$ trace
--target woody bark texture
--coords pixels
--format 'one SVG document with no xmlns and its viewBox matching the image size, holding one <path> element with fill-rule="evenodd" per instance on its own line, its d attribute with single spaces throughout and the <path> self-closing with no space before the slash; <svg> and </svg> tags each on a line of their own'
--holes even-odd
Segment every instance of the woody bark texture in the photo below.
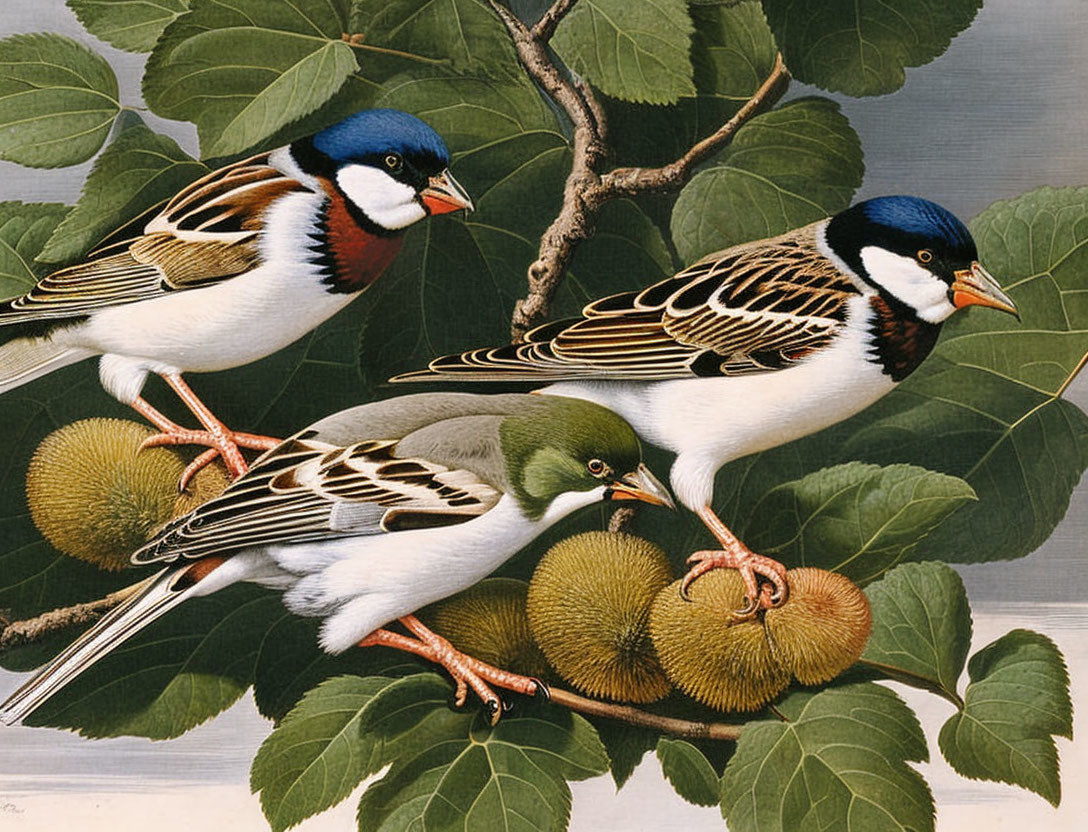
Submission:
<svg viewBox="0 0 1088 832">
<path fill-rule="evenodd" d="M 143 581 L 112 593 L 101 599 L 49 611 L 31 619 L 5 623 L 0 633 L 0 652 L 33 643 L 49 636 L 72 628 L 88 626 L 119 605 L 134 592 L 143 586 Z"/>
<path fill-rule="evenodd" d="M 557 0 L 533 27 L 527 26 L 497 0 L 488 0 L 492 8 L 506 26 L 524 69 L 566 114 L 572 124 L 572 169 L 565 183 L 562 206 L 556 218 L 542 236 L 538 256 L 528 269 L 528 294 L 516 304 L 510 327 L 514 342 L 522 341 L 526 332 L 546 318 L 553 297 L 573 257 L 578 244 L 592 236 L 596 219 L 603 205 L 612 199 L 680 189 L 691 177 L 695 168 L 725 147 L 748 120 L 773 106 L 787 90 L 790 78 L 780 53 L 768 77 L 740 110 L 714 133 L 693 145 L 675 161 L 657 168 L 625 167 L 602 171 L 611 152 L 607 142 L 607 126 L 602 109 L 588 83 L 564 74 L 549 55 L 546 44 L 563 18 L 578 0 Z"/>
</svg>

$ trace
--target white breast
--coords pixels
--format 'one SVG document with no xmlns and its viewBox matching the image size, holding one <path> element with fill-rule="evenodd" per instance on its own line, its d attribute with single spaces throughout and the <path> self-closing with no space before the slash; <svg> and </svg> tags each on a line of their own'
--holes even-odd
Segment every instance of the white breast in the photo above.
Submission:
<svg viewBox="0 0 1088 832">
<path fill-rule="evenodd" d="M 868 297 L 851 298 L 846 327 L 831 346 L 787 369 L 755 375 L 648 382 L 562 382 L 548 387 L 542 392 L 588 399 L 610 408 L 627 419 L 643 439 L 678 454 L 671 473 L 671 485 L 680 502 L 693 509 L 710 503 L 716 470 L 729 461 L 785 443 L 835 424 L 862 410 L 894 388 L 895 383 L 869 360 Z"/>
<path fill-rule="evenodd" d="M 556 499 L 543 518 L 533 521 L 526 519 L 514 498 L 506 494 L 488 513 L 458 526 L 416 530 L 316 542 L 269 547 L 264 551 L 281 569 L 298 576 L 296 584 L 284 595 L 284 604 L 297 614 L 327 616 L 321 637 L 322 646 L 331 653 L 346 650 L 377 628 L 477 583 L 563 516 L 601 499 L 603 487 L 592 491 L 566 494 Z"/>
<path fill-rule="evenodd" d="M 218 371 L 250 363 L 282 349 L 324 322 L 356 296 L 351 294 L 331 293 L 322 282 L 319 268 L 307 260 L 308 248 L 313 245 L 314 221 L 324 196 L 299 191 L 283 198 L 270 207 L 261 241 L 262 265 L 255 270 L 203 288 L 178 291 L 153 300 L 107 308 L 95 313 L 84 326 L 72 329 L 68 339 L 76 346 L 119 357 L 102 365 L 123 376 L 122 363 L 134 370 Z"/>
</svg>

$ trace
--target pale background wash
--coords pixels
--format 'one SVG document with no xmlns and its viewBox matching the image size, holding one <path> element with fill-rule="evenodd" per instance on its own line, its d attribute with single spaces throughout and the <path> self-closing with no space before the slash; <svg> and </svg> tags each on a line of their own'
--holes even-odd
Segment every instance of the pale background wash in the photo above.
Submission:
<svg viewBox="0 0 1088 832">
<path fill-rule="evenodd" d="M 973 26 L 935 63 L 908 72 L 904 90 L 877 99 L 841 99 L 843 108 L 863 140 L 867 173 L 859 198 L 898 192 L 924 195 L 968 219 L 996 199 L 1011 197 L 1040 185 L 1088 185 L 1084 135 L 1088 122 L 1088 64 L 1085 60 L 1088 10 L 1085 0 L 988 0 Z M 18 728 L 0 729 L 0 831 L 24 832 L 69 828 L 89 832 L 191 832 L 194 828 L 261 832 L 267 827 L 247 786 L 249 761 L 270 728 L 247 696 L 226 714 L 166 744 L 128 738 L 91 742 L 61 731 Z M 1075 714 L 1088 710 L 1088 604 L 1084 603 L 1088 577 L 1083 569 L 1088 489 L 1082 482 L 1061 525 L 1038 553 L 1015 562 L 959 568 L 973 605 L 975 650 L 1015 627 L 1030 627 L 1050 635 L 1064 651 L 1072 677 Z M 1007 785 L 963 780 L 950 769 L 931 742 L 932 762 L 920 766 L 935 794 L 940 832 L 1083 829 L 1088 816 L 1088 743 L 1058 740 L 1063 769 L 1064 802 L 1056 811 L 1037 796 Z M 618 795 L 608 776 L 573 785 L 572 831 L 722 830 L 720 811 L 689 806 L 673 794 L 651 754 Z M 52 30 L 73 36 L 106 55 L 120 75 L 123 104 L 140 105 L 138 81 L 144 58 L 115 50 L 87 35 L 60 0 L 4 0 L 0 14 L 0 34 Z M 0 199 L 75 201 L 89 166 L 37 172 L 0 162 Z M 918 712 L 931 739 L 953 708 L 935 697 L 895 686 Z M 306 832 L 353 829 L 357 793 L 338 807 L 298 827 Z M 190 126 L 144 115 L 152 127 L 176 137 L 189 153 L 197 153 L 195 134 Z M 1068 393 L 1079 405 L 1088 407 L 1088 381 L 1080 380 Z M 0 670 L 0 697 L 15 689 L 21 677 Z"/>
</svg>

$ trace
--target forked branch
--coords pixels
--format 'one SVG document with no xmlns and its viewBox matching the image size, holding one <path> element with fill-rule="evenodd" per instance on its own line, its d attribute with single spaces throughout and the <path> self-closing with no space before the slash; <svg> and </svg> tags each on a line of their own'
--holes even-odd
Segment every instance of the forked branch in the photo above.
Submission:
<svg viewBox="0 0 1088 832">
<path fill-rule="evenodd" d="M 611 152 L 607 144 L 607 128 L 604 112 L 589 84 L 581 79 L 568 77 L 553 60 L 546 47 L 556 28 L 578 0 L 557 0 L 531 28 L 525 24 L 498 0 L 488 0 L 492 8 L 506 26 L 521 63 L 531 79 L 539 85 L 564 112 L 572 124 L 572 168 L 565 185 L 562 208 L 542 237 L 537 258 L 528 268 L 528 294 L 516 304 L 511 323 L 511 336 L 520 342 L 528 330 L 547 316 L 552 298 L 570 264 L 578 244 L 592 236 L 601 207 L 611 199 L 678 189 L 689 180 L 696 167 L 726 146 L 745 122 L 774 105 L 787 90 L 790 76 L 779 53 L 768 77 L 736 114 L 711 135 L 699 141 L 673 162 L 658 168 L 622 167 L 604 173 L 602 169 Z"/>
</svg>

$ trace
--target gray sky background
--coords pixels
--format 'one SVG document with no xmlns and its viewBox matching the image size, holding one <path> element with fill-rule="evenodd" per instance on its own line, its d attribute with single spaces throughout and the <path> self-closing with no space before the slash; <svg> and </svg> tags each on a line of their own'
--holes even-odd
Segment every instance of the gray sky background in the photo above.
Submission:
<svg viewBox="0 0 1088 832">
<path fill-rule="evenodd" d="M 1088 185 L 1088 158 L 1084 140 L 1088 119 L 1088 2 L 1084 0 L 988 0 L 973 26 L 935 63 L 908 71 L 905 89 L 876 99 L 837 98 L 863 141 L 867 172 L 859 198 L 891 193 L 912 193 L 938 201 L 966 220 L 997 199 L 1011 197 L 1041 185 Z M 17 728 L 0 730 L 0 829 L 21 832 L 67 828 L 86 830 L 181 832 L 196 828 L 267 829 L 246 785 L 250 758 L 269 729 L 247 699 L 218 719 L 169 744 L 129 739 L 89 742 L 61 732 Z M 1082 483 L 1060 528 L 1036 554 L 1015 562 L 961 568 L 975 612 L 975 650 L 1017 625 L 1050 634 L 1065 652 L 1073 679 L 1075 713 L 1088 709 L 1088 638 L 1086 547 L 1088 488 Z M 1088 774 L 1088 755 L 1082 746 L 1060 741 L 1065 799 L 1057 812 L 1036 796 L 1011 787 L 962 780 L 939 760 L 923 766 L 937 797 L 939 830 L 1079 829 L 1088 815 L 1088 797 L 1078 785 Z M 693 808 L 675 798 L 650 757 L 618 797 L 606 777 L 576 785 L 572 830 L 722 830 L 718 810 Z M 0 0 L 0 37 L 14 32 L 57 31 L 84 41 L 107 57 L 119 74 L 124 105 L 138 105 L 143 57 L 118 51 L 88 36 L 61 0 Z M 51 171 L 32 170 L 0 161 L 0 199 L 74 202 L 91 164 Z M 931 738 L 951 712 L 943 702 L 899 688 L 918 711 Z M 301 828 L 307 831 L 352 829 L 353 799 Z M 192 127 L 142 114 L 153 128 L 173 135 L 190 154 L 198 150 Z M 1075 402 L 1088 408 L 1088 380 L 1081 378 L 1068 393 Z M 0 671 L 0 697 L 16 687 L 17 676 Z M 817 91 L 794 88 L 793 95 Z"/>
</svg>

